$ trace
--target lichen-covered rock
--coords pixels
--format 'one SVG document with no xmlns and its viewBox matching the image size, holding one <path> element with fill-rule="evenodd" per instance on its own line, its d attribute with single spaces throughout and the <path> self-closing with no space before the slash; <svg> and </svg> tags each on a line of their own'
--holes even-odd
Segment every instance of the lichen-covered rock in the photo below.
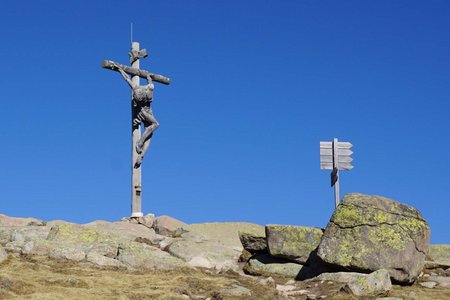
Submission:
<svg viewBox="0 0 450 300">
<path fill-rule="evenodd" d="M 272 256 L 284 258 L 301 263 L 306 263 L 310 255 L 318 246 L 323 233 L 322 229 L 313 227 L 294 226 L 284 225 L 267 225 L 266 230 L 267 244 L 269 252 Z"/>
<path fill-rule="evenodd" d="M 387 293 L 392 287 L 389 272 L 386 270 L 382 269 L 374 272 L 368 275 L 361 277 L 349 282 L 346 286 L 351 292 L 353 294 L 357 296 L 374 296 L 383 295 Z"/>
<path fill-rule="evenodd" d="M 117 260 L 133 268 L 140 269 L 174 269 L 182 267 L 189 267 L 181 259 L 174 257 L 167 253 L 155 247 L 153 247 L 143 243 L 132 242 L 128 242 L 120 245 L 118 251 Z"/>
<path fill-rule="evenodd" d="M 244 232 L 239 232 L 239 238 L 244 249 L 253 254 L 258 253 L 262 253 L 267 251 L 267 246 L 266 239 L 265 235 L 257 235 Z"/>
<path fill-rule="evenodd" d="M 154 229 L 150 228 L 138 223 L 118 222 L 95 221 L 90 223 L 82 225 L 82 227 L 87 229 L 92 230 L 98 233 L 102 236 L 114 237 L 114 239 L 124 240 L 128 240 L 144 239 L 148 240 L 153 244 L 157 244 L 166 237 L 156 234 Z"/>
<path fill-rule="evenodd" d="M 261 254 L 253 256 L 244 267 L 244 272 L 251 275 L 274 276 L 280 276 L 290 278 L 297 278 L 303 266 L 300 264 L 288 261 L 284 259 L 280 258 L 273 257 L 267 254 Z"/>
<path fill-rule="evenodd" d="M 362 270 L 367 272 L 382 269 L 388 270 L 392 279 L 404 283 L 413 283 L 420 273 L 424 265 L 425 256 L 428 251 L 430 232 L 430 228 L 418 210 L 412 207 L 383 197 L 358 194 L 347 194 L 336 209 L 325 231 L 317 252 L 318 256 L 325 262 L 335 267 L 358 271 Z"/>
</svg>

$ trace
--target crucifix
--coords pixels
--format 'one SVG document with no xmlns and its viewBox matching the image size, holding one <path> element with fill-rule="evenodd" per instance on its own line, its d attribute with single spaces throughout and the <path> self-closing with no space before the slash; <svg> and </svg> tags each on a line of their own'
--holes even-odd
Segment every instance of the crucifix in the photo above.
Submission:
<svg viewBox="0 0 450 300">
<path fill-rule="evenodd" d="M 153 99 L 154 86 L 153 82 L 158 82 L 166 85 L 170 84 L 170 79 L 164 76 L 140 69 L 140 59 L 147 57 L 147 49 L 140 50 L 140 46 L 138 42 L 132 42 L 131 52 L 129 52 L 131 67 L 108 60 L 104 60 L 101 65 L 103 68 L 119 72 L 123 78 L 128 84 L 132 90 L 131 103 L 131 108 L 132 116 L 131 120 L 132 134 L 132 187 L 131 216 L 133 218 L 142 217 L 142 168 L 141 170 L 142 161 L 150 145 L 154 131 L 160 126 L 154 115 L 151 106 Z M 142 86 L 140 84 L 140 78 L 147 79 L 147 84 Z"/>
</svg>

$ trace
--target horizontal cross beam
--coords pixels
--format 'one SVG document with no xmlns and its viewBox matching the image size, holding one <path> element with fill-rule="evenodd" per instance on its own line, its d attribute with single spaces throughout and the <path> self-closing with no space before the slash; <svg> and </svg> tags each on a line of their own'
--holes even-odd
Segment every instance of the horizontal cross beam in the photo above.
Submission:
<svg viewBox="0 0 450 300">
<path fill-rule="evenodd" d="M 170 83 L 170 78 L 166 77 L 162 75 L 152 73 L 144 70 L 133 68 L 129 66 L 124 65 L 108 60 L 104 60 L 101 65 L 103 68 L 108 69 L 115 71 L 118 71 L 117 65 L 118 66 L 125 72 L 133 76 L 138 76 L 145 79 L 149 76 L 153 79 L 151 80 L 164 84 L 169 85 Z"/>
</svg>

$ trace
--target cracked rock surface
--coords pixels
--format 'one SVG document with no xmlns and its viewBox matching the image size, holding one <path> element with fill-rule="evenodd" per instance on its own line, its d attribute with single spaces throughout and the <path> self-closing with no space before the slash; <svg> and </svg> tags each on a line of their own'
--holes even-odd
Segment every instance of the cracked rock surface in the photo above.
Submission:
<svg viewBox="0 0 450 300">
<path fill-rule="evenodd" d="M 426 254 L 429 246 L 430 230 L 429 226 L 417 209 L 384 197 L 359 194 L 347 194 L 339 205 L 332 216 L 323 236 L 318 248 L 318 256 L 326 263 L 341 269 L 370 272 L 382 269 L 388 270 L 391 277 L 394 281 L 405 283 L 413 283 L 423 268 Z"/>
</svg>

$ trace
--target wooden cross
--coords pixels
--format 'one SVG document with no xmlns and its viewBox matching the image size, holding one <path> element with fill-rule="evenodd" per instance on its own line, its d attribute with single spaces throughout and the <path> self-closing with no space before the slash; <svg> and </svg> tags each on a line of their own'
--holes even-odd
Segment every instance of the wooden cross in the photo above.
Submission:
<svg viewBox="0 0 450 300">
<path fill-rule="evenodd" d="M 133 120 L 136 120 L 139 112 L 133 104 L 133 92 L 132 95 L 132 174 L 132 188 L 131 217 L 143 217 L 142 208 L 142 172 L 140 160 L 141 159 L 137 150 L 137 145 L 141 138 L 142 124 L 133 124 Z M 170 79 L 164 76 L 140 69 L 140 59 L 147 57 L 147 52 L 145 49 L 141 50 L 139 48 L 140 46 L 138 42 L 133 42 L 130 53 L 129 52 L 131 67 L 113 62 L 115 61 L 104 60 L 101 65 L 103 68 L 115 71 L 123 70 L 127 74 L 132 76 L 131 80 L 134 86 L 140 86 L 140 78 L 148 78 L 149 75 L 152 80 L 166 85 L 170 84 Z M 146 140 L 146 147 L 148 147 L 152 139 Z"/>
</svg>

